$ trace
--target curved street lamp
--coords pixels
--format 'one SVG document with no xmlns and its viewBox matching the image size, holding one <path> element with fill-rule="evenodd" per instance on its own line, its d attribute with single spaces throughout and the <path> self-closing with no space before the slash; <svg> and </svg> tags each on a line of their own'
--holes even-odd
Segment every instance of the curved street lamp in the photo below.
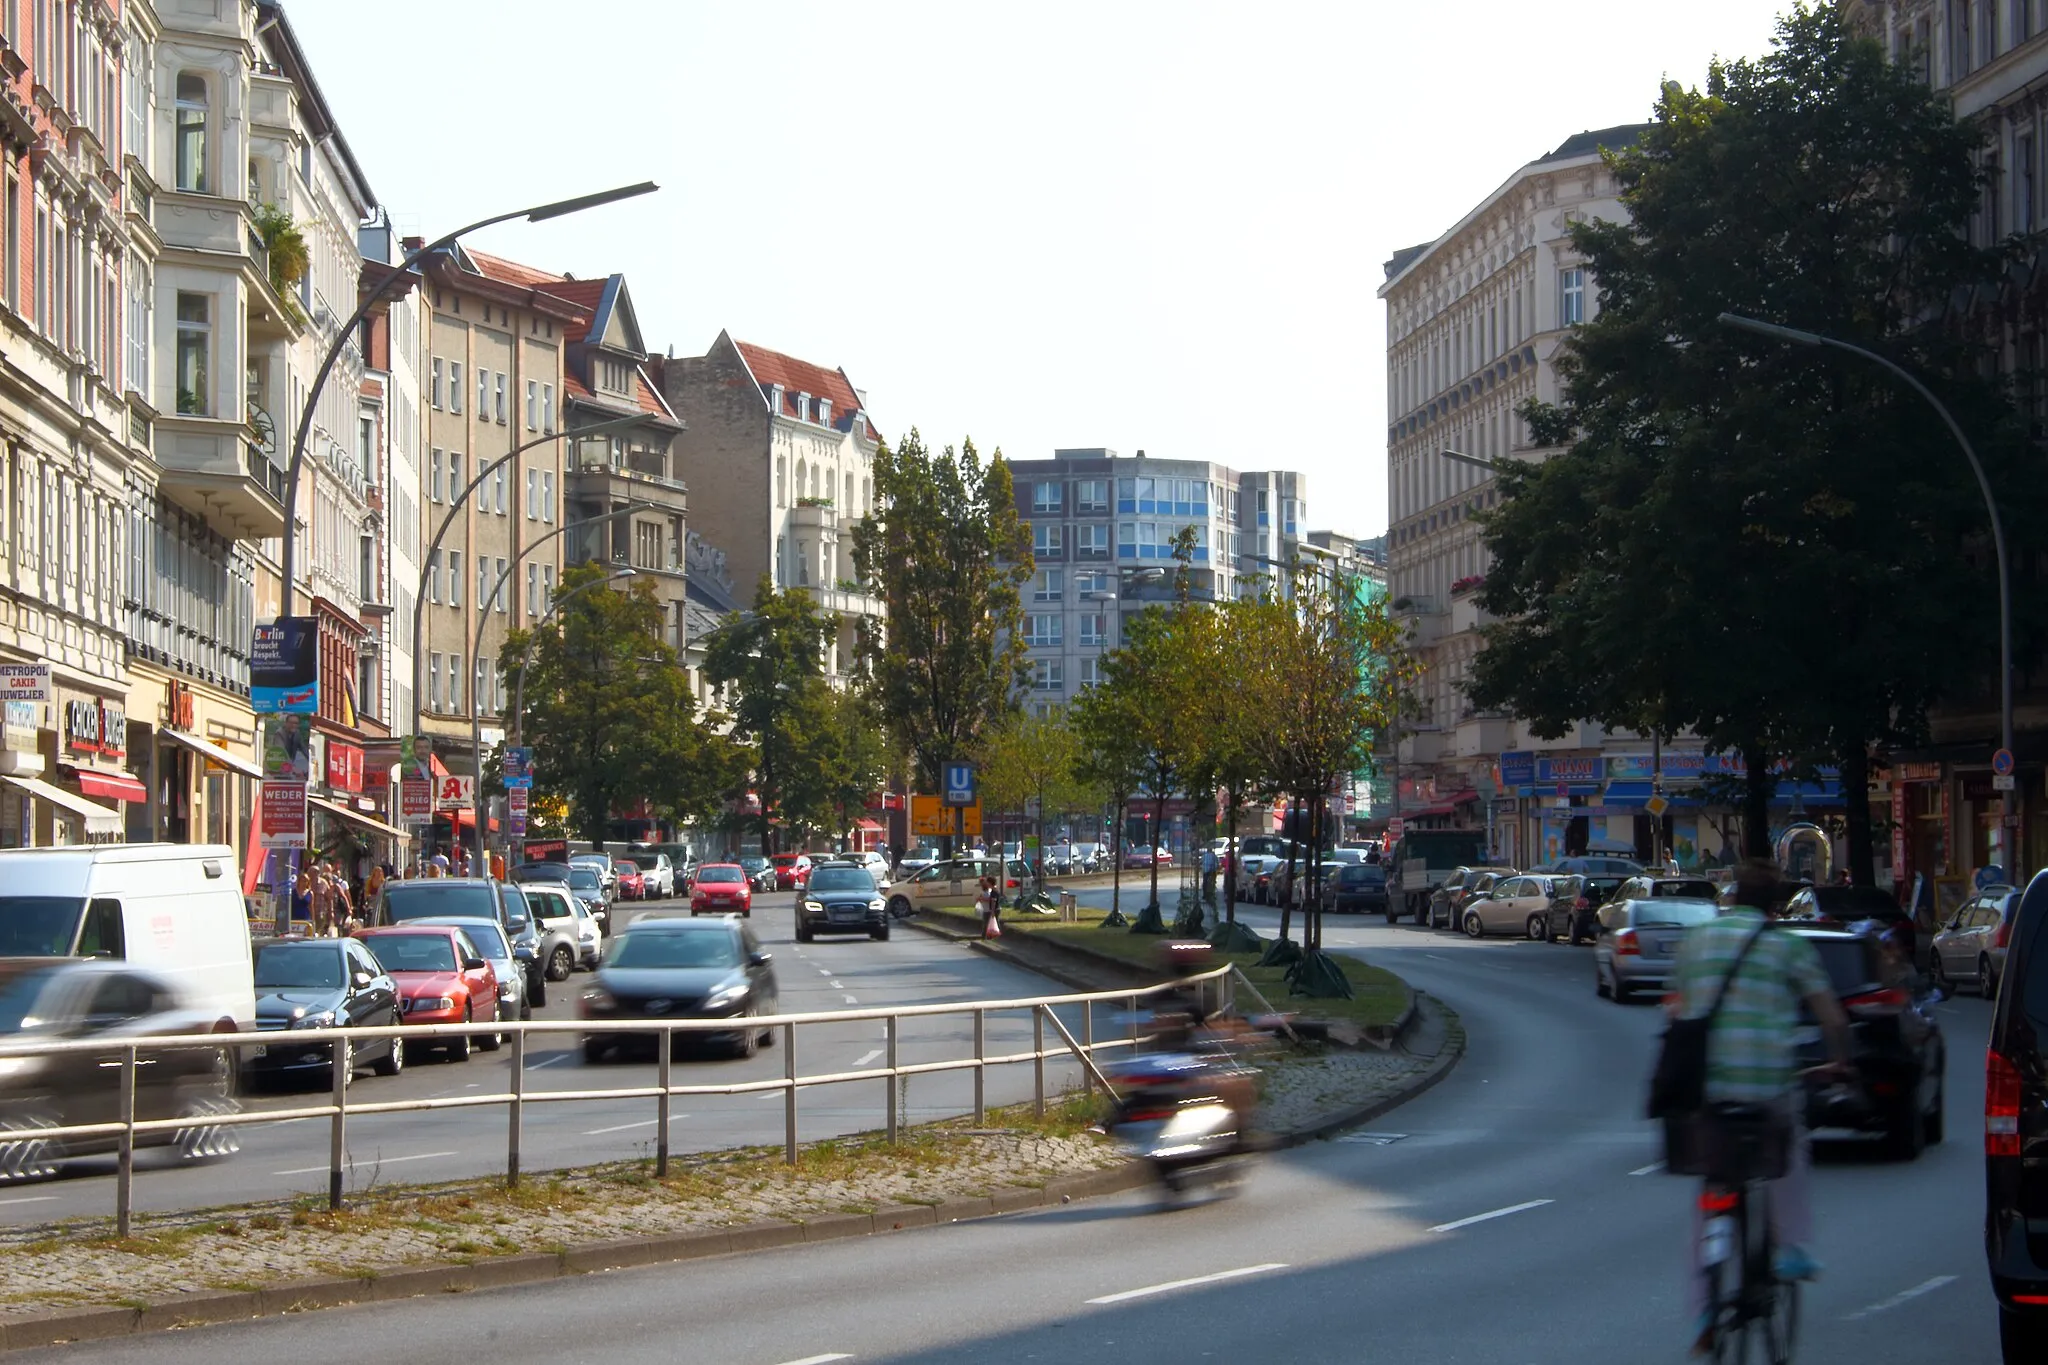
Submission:
<svg viewBox="0 0 2048 1365">
<path fill-rule="evenodd" d="M 497 600 L 525 557 L 537 548 L 570 531 L 614 521 L 637 512 L 656 509 L 655 503 L 631 502 L 611 512 L 566 523 L 523 547 L 499 576 L 492 592 L 480 600 L 477 627 L 474 633 L 470 659 L 475 660 L 481 647 L 481 639 L 489 620 L 488 604 Z M 477 780 L 472 793 L 472 805 L 476 866 L 486 868 L 486 828 L 483 816 L 483 752 L 481 744 L 481 711 L 475 686 L 469 688 L 473 751 L 476 756 Z"/>
<path fill-rule="evenodd" d="M 285 521 L 282 566 L 281 616 L 291 616 L 295 582 L 296 550 L 296 500 L 299 478 L 318 400 L 344 348 L 351 342 L 359 325 L 399 281 L 410 276 L 420 261 L 449 247 L 468 233 L 517 218 L 538 223 L 658 190 L 654 182 L 640 183 L 495 215 L 458 228 L 413 251 L 363 298 L 346 322 L 338 328 L 306 395 L 286 465 Z"/>
<path fill-rule="evenodd" d="M 1832 337 L 1791 328 L 1723 311 L 1717 318 L 1723 324 L 1796 345 L 1841 350 L 1873 362 L 1905 382 L 1938 413 L 1957 442 L 1977 482 L 1989 520 L 1995 555 L 1999 597 L 2001 749 L 2011 755 L 2014 743 L 2013 676 L 2010 571 L 2001 515 L 1987 476 L 1972 445 L 1951 412 L 1920 379 L 1894 361 L 1878 353 Z M 2011 786 L 2002 792 L 2001 842 L 2008 862 L 2008 880 L 2020 885 L 2020 848 L 2017 834 L 2016 791 Z"/>
</svg>

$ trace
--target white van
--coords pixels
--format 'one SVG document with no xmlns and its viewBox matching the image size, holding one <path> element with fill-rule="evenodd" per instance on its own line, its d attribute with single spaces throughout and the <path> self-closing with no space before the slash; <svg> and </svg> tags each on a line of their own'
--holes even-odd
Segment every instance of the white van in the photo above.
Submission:
<svg viewBox="0 0 2048 1365">
<path fill-rule="evenodd" d="M 0 850 L 0 958 L 82 957 L 123 960 L 159 976 L 181 994 L 183 1004 L 212 1018 L 215 1031 L 253 1031 L 255 1006 L 250 935 L 233 849 L 225 845 L 143 844 Z"/>
</svg>

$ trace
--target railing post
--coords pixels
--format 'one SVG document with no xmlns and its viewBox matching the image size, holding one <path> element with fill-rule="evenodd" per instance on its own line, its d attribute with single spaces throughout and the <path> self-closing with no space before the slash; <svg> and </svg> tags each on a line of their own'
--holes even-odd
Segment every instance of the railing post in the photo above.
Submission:
<svg viewBox="0 0 2048 1365">
<path fill-rule="evenodd" d="M 657 1141 L 656 1178 L 663 1178 L 668 1174 L 669 1154 L 669 1130 L 671 1103 L 673 1040 L 673 1026 L 665 1025 L 660 1036 L 660 1046 L 658 1074 L 660 1089 L 657 1105 Z"/>
<path fill-rule="evenodd" d="M 1136 1052 L 1140 1038 L 1140 1023 L 1138 1009 L 1140 996 L 1134 992 L 1129 999 L 1128 1017 L 1130 1025 L 1130 1040 L 1132 1051 Z"/>
<path fill-rule="evenodd" d="M 887 1083 L 886 1124 L 888 1142 L 894 1145 L 898 1140 L 901 1119 L 898 1080 L 896 1073 L 898 1062 L 899 1016 L 891 1015 L 886 1022 L 886 1063 L 890 1071 Z"/>
<path fill-rule="evenodd" d="M 346 1037 L 336 1039 L 332 1046 L 332 1070 L 331 1102 L 335 1111 L 331 1119 L 330 1143 L 329 1210 L 340 1210 L 343 1205 L 343 1191 L 346 1133 L 346 1101 L 351 1063 L 351 1043 Z"/>
<path fill-rule="evenodd" d="M 785 1163 L 793 1166 L 797 1160 L 798 1130 L 796 1032 L 795 1024 L 791 1022 L 783 1025 L 783 1047 L 785 1087 Z"/>
<path fill-rule="evenodd" d="M 124 1048 L 121 1069 L 119 1112 L 124 1128 L 117 1141 L 117 1237 L 125 1239 L 131 1234 L 136 1074 L 137 1068 L 137 1047 L 131 1043 Z"/>
<path fill-rule="evenodd" d="M 1045 1012 L 1049 1007 L 1041 1004 L 1033 1010 L 1034 1055 L 1033 1059 L 1035 1096 L 1034 1101 L 1034 1112 L 1037 1117 L 1043 1118 L 1045 1111 L 1045 1049 L 1044 1030 Z"/>
<path fill-rule="evenodd" d="M 1083 1004 L 1082 1030 L 1082 1040 L 1085 1057 L 1084 1074 L 1089 1093 L 1093 1095 L 1096 1083 L 1094 1077 L 1093 1056 L 1095 1050 L 1093 1021 L 1094 1015 L 1094 1002 L 1090 1001 Z"/>
<path fill-rule="evenodd" d="M 521 1170 L 521 1145 L 523 1125 L 523 1107 L 526 1033 L 522 1025 L 512 1033 L 511 1059 L 512 1074 L 508 1126 L 507 1186 L 514 1189 L 519 1185 Z"/>
<path fill-rule="evenodd" d="M 974 1120 L 977 1127 L 983 1126 L 986 1121 L 985 1090 L 986 1072 L 986 1011 L 978 1005 L 974 1011 L 974 1041 L 976 1064 L 974 1071 Z"/>
</svg>

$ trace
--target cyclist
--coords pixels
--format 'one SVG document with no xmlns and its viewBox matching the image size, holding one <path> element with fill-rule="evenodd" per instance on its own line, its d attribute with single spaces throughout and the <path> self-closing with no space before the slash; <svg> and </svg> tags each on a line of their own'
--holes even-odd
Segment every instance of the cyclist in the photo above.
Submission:
<svg viewBox="0 0 2048 1365">
<path fill-rule="evenodd" d="M 1773 933 L 1766 927 L 1782 896 L 1779 870 L 1766 860 L 1750 859 L 1737 867 L 1732 911 L 1685 933 L 1667 1006 L 1677 1017 L 1696 1018 L 1707 1015 L 1725 978 L 1730 986 L 1709 1034 L 1705 1096 L 1708 1103 L 1758 1104 L 1772 1110 L 1792 1134 L 1786 1176 L 1772 1183 L 1769 1205 L 1780 1279 L 1813 1279 L 1821 1269 L 1809 1252 L 1812 1221 L 1803 1115 L 1805 1095 L 1795 1046 L 1803 1004 L 1821 1024 L 1836 1070 L 1847 1071 L 1850 1054 L 1848 1023 L 1817 950 L 1799 935 Z M 1690 1293 L 1699 1327 L 1694 1350 L 1701 1353 L 1711 1345 L 1711 1307 L 1706 1300 L 1705 1270 L 1700 1261 L 1702 1227 L 1696 1203 Z M 1759 929 L 1763 931 L 1730 978 L 1744 947 Z"/>
</svg>

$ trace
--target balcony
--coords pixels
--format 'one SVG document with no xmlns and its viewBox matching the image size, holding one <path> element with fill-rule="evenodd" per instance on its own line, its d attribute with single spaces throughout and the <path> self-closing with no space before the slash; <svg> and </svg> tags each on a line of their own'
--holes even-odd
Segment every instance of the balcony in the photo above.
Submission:
<svg viewBox="0 0 2048 1365">
<path fill-rule="evenodd" d="M 601 498 L 609 505 L 615 506 L 630 502 L 644 502 L 667 511 L 683 512 L 687 510 L 687 487 L 683 482 L 660 474 L 636 468 L 626 463 L 614 464 L 606 457 L 594 456 L 580 460 L 569 470 L 572 489 L 581 498 Z"/>
<path fill-rule="evenodd" d="M 155 455 L 162 471 L 158 486 L 166 496 L 234 539 L 259 540 L 284 534 L 285 471 L 270 461 L 251 441 L 249 429 L 240 423 L 204 417 L 161 415 L 155 422 Z"/>
<path fill-rule="evenodd" d="M 1480 607 L 1475 592 L 1469 592 L 1453 596 L 1448 620 L 1448 634 L 1455 635 L 1476 631 L 1495 619 Z"/>
<path fill-rule="evenodd" d="M 1514 747 L 1515 727 L 1513 720 L 1503 713 L 1475 712 L 1462 717 L 1454 732 L 1453 746 L 1458 757 L 1494 755 Z"/>
<path fill-rule="evenodd" d="M 1448 615 L 1437 606 L 1434 598 L 1426 596 L 1406 596 L 1395 600 L 1391 606 L 1392 615 L 1407 635 L 1410 644 L 1418 646 L 1434 643 L 1445 635 Z"/>
<path fill-rule="evenodd" d="M 790 513 L 789 522 L 791 529 L 814 529 L 835 532 L 839 527 L 839 517 L 832 500 L 820 498 L 800 498 Z"/>
<path fill-rule="evenodd" d="M 883 599 L 858 590 L 849 590 L 838 587 L 813 586 L 808 588 L 818 609 L 844 615 L 880 618 L 886 613 Z"/>
</svg>

